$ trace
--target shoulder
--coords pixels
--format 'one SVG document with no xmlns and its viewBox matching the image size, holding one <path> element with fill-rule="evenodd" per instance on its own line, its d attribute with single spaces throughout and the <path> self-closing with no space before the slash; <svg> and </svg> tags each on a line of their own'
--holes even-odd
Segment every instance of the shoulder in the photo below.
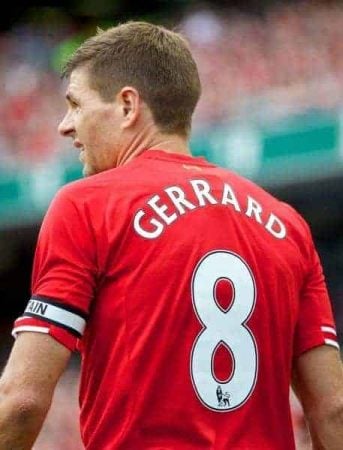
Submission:
<svg viewBox="0 0 343 450">
<path fill-rule="evenodd" d="M 310 226 L 306 219 L 302 215 L 297 209 L 288 203 L 283 201 L 278 200 L 279 207 L 283 212 L 283 214 L 289 225 L 289 228 L 296 234 L 305 239 L 310 240 L 312 239 L 312 235 Z"/>
<path fill-rule="evenodd" d="M 309 224 L 299 211 L 295 207 L 281 199 L 264 187 L 251 180 L 231 172 L 231 176 L 235 177 L 236 182 L 240 189 L 244 191 L 246 195 L 253 197 L 256 201 L 266 206 L 284 223 L 288 230 L 296 240 L 311 240 L 311 230 Z"/>
<path fill-rule="evenodd" d="M 92 192 L 101 190 L 102 188 L 104 191 L 109 184 L 111 179 L 115 178 L 115 169 L 97 174 L 89 177 L 76 180 L 69 183 L 60 188 L 56 194 L 55 198 L 62 198 L 66 199 L 75 200 L 79 199 L 91 194 Z"/>
<path fill-rule="evenodd" d="M 53 202 L 73 203 L 76 205 L 81 205 L 86 203 L 89 201 L 101 201 L 101 199 L 105 198 L 108 193 L 116 192 L 127 179 L 130 168 L 125 166 L 106 171 L 89 177 L 76 180 L 65 185 L 58 190 L 54 197 Z"/>
</svg>

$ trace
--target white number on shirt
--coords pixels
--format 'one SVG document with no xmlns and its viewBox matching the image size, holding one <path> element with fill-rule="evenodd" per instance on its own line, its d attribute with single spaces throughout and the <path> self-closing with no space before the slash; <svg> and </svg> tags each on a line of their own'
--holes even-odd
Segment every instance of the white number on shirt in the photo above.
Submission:
<svg viewBox="0 0 343 450">
<path fill-rule="evenodd" d="M 194 343 L 191 355 L 191 375 L 194 388 L 199 399 L 206 407 L 216 411 L 229 411 L 242 406 L 253 392 L 256 382 L 258 366 L 258 356 L 256 343 L 253 335 L 245 324 L 252 315 L 255 305 L 256 290 L 254 277 L 247 263 L 239 256 L 231 252 L 219 250 L 206 255 L 198 264 L 194 271 L 192 281 L 192 297 L 194 310 L 203 328 Z M 220 382 L 214 375 L 213 360 L 216 349 L 222 343 L 229 349 L 233 359 L 233 367 L 231 376 L 227 382 Z M 224 278 L 229 279 L 233 287 L 233 299 L 228 310 L 224 311 L 217 302 L 215 296 L 215 288 L 217 281 Z"/>
</svg>

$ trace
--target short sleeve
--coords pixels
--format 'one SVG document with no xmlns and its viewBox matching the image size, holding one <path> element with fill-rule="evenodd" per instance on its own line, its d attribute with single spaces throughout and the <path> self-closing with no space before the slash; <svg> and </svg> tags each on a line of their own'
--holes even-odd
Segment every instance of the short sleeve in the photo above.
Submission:
<svg viewBox="0 0 343 450">
<path fill-rule="evenodd" d="M 312 241 L 312 237 L 309 235 L 309 249 L 307 257 L 308 263 L 308 272 L 303 287 L 300 298 L 298 321 L 295 332 L 294 351 L 294 355 L 297 356 L 315 347 L 322 345 L 330 345 L 339 349 L 335 324 L 330 300 L 320 259 Z"/>
<path fill-rule="evenodd" d="M 89 217 L 82 199 L 73 198 L 69 189 L 63 188 L 56 196 L 52 202 L 43 221 L 39 235 L 35 254 L 32 277 L 32 295 L 22 317 L 18 318 L 15 322 L 12 334 L 16 336 L 20 331 L 34 331 L 48 333 L 61 343 L 71 350 L 75 350 L 79 340 L 83 334 L 94 293 L 97 271 L 95 241 Z"/>
</svg>

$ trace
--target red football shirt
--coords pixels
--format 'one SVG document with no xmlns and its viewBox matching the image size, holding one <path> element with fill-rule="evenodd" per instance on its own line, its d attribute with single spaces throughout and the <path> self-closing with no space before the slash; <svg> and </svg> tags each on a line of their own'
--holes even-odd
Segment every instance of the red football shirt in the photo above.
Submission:
<svg viewBox="0 0 343 450">
<path fill-rule="evenodd" d="M 81 433 L 87 450 L 144 449 L 166 450 L 239 449 L 294 450 L 289 400 L 290 377 L 293 358 L 314 347 L 326 344 L 338 346 L 330 304 L 320 263 L 306 222 L 289 206 L 279 201 L 251 182 L 229 171 L 217 167 L 200 158 L 149 150 L 126 165 L 70 184 L 61 189 L 51 204 L 42 226 L 35 256 L 31 299 L 23 315 L 15 322 L 14 334 L 23 330 L 46 332 L 70 349 L 79 349 L 82 354 L 82 372 L 80 393 L 81 413 Z"/>
</svg>

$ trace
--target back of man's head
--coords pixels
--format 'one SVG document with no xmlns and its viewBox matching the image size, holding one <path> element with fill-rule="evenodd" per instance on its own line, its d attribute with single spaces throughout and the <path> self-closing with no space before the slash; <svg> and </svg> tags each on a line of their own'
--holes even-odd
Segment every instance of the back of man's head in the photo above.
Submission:
<svg viewBox="0 0 343 450">
<path fill-rule="evenodd" d="M 104 101 L 113 101 L 116 93 L 125 86 L 131 86 L 137 89 L 141 97 L 150 109 L 156 124 L 163 133 L 172 134 L 188 135 L 190 130 L 192 115 L 200 95 L 201 89 L 197 67 L 185 39 L 179 34 L 163 27 L 144 22 L 129 22 L 104 30 L 99 30 L 96 35 L 88 39 L 78 48 L 65 65 L 63 75 L 68 77 L 77 68 L 85 66 L 88 70 L 90 87 L 98 91 Z"/>
</svg>

